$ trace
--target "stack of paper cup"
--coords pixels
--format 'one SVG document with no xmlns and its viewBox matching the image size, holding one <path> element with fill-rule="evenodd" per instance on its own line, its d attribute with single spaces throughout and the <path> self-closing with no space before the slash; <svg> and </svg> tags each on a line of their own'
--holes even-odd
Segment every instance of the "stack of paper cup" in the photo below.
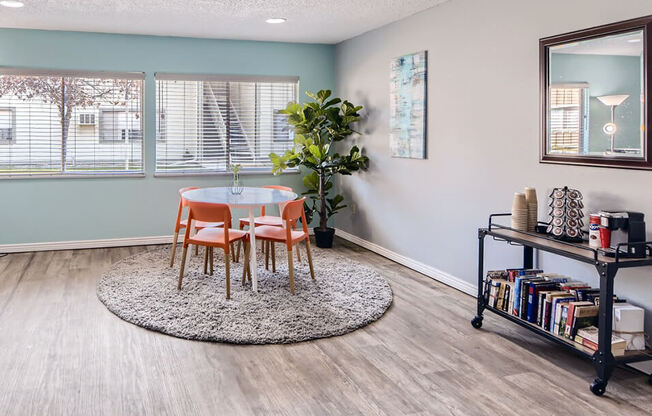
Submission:
<svg viewBox="0 0 652 416">
<path fill-rule="evenodd" d="M 527 187 L 529 188 L 525 188 L 525 195 L 528 213 L 528 219 L 527 232 L 535 232 L 538 219 L 538 210 L 537 197 L 535 188 L 531 188 Z"/>
<path fill-rule="evenodd" d="M 526 200 L 526 197 L 524 193 L 515 193 L 513 203 L 511 219 L 511 228 L 522 231 L 527 231 L 528 223 L 528 208 Z"/>
</svg>

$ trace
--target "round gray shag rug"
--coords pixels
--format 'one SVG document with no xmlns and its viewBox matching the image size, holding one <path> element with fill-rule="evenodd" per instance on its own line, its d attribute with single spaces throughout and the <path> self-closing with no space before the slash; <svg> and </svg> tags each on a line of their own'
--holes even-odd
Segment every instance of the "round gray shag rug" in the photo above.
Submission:
<svg viewBox="0 0 652 416">
<path fill-rule="evenodd" d="M 126 258 L 116 263 L 100 278 L 96 294 L 109 310 L 124 320 L 145 328 L 186 339 L 244 344 L 290 343 L 346 334 L 379 319 L 392 303 L 392 290 L 387 281 L 373 269 L 329 250 L 312 249 L 316 280 L 310 278 L 305 249 L 302 243 L 302 262 L 297 262 L 294 253 L 295 279 L 295 295 L 290 295 L 286 250 L 277 246 L 275 273 L 265 270 L 263 254 L 258 249 L 258 294 L 252 291 L 250 282 L 242 286 L 242 261 L 231 265 L 231 300 L 226 300 L 223 255 L 222 250 L 215 250 L 215 275 L 203 275 L 203 253 L 193 257 L 189 251 L 182 290 L 177 290 L 180 256 L 178 255 L 173 268 L 169 267 L 170 248 L 152 250 Z"/>
</svg>

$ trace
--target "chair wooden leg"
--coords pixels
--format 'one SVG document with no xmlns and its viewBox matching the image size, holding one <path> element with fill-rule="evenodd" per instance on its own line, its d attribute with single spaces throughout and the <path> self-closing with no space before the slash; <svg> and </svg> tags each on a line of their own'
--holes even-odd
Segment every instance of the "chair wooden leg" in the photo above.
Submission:
<svg viewBox="0 0 652 416">
<path fill-rule="evenodd" d="M 247 271 L 247 270 L 249 266 L 249 247 L 248 249 L 249 244 L 246 242 L 244 242 L 244 260 L 243 265 L 242 282 L 242 286 L 244 286 L 246 281 Z"/>
<path fill-rule="evenodd" d="M 203 273 L 206 274 L 207 274 L 208 263 L 209 251 L 209 247 L 205 247 L 204 254 L 204 264 Z"/>
<path fill-rule="evenodd" d="M 247 274 L 248 280 L 250 283 L 252 279 L 251 276 L 251 263 L 249 262 L 247 266 Z M 249 246 L 249 257 L 251 254 L 251 250 L 255 250 L 256 249 L 254 245 L 253 248 L 250 243 Z"/>
<path fill-rule="evenodd" d="M 236 258 L 236 262 L 239 262 L 240 257 L 240 253 L 242 242 L 242 240 L 239 240 L 237 246 L 235 258 Z"/>
<path fill-rule="evenodd" d="M 230 243 L 230 249 L 232 257 L 232 261 L 235 263 L 237 263 L 235 248 L 235 244 L 234 243 Z"/>
<path fill-rule="evenodd" d="M 310 271 L 311 276 L 314 281 L 315 277 L 313 264 L 309 238 L 307 238 L 306 241 L 306 249 L 308 260 Z"/>
<path fill-rule="evenodd" d="M 272 266 L 272 270 L 275 274 L 276 270 L 276 266 L 275 247 L 275 243 L 273 242 L 271 242 L 271 250 Z"/>
<path fill-rule="evenodd" d="M 182 286 L 182 281 L 184 273 L 187 251 L 188 246 L 184 246 L 182 254 L 181 264 L 178 282 L 178 289 L 180 290 Z"/>
<path fill-rule="evenodd" d="M 290 293 L 294 295 L 294 270 L 293 261 L 292 250 L 291 247 L 288 251 L 288 261 L 289 277 Z"/>
<path fill-rule="evenodd" d="M 177 231 L 175 231 L 175 232 L 172 244 L 172 249 L 170 263 L 170 267 L 173 267 L 176 251 L 178 236 L 179 232 Z"/>
<path fill-rule="evenodd" d="M 300 250 L 298 244 L 297 246 L 296 254 L 297 256 L 297 261 L 300 262 L 301 262 Z"/>
<path fill-rule="evenodd" d="M 195 256 L 199 256 L 199 246 L 196 245 L 195 248 Z"/>
<path fill-rule="evenodd" d="M 209 251 L 210 272 L 210 275 L 213 276 L 214 274 L 214 252 L 213 247 L 211 247 L 206 249 L 210 250 Z"/>
<path fill-rule="evenodd" d="M 231 290 L 230 285 L 230 265 L 231 259 L 228 253 L 225 253 L 225 265 L 226 285 L 226 299 L 230 299 L 230 294 Z"/>
<path fill-rule="evenodd" d="M 269 241 L 265 241 L 264 244 L 265 262 L 265 269 L 268 270 L 269 270 L 269 257 L 270 253 L 269 251 L 270 243 Z"/>
</svg>

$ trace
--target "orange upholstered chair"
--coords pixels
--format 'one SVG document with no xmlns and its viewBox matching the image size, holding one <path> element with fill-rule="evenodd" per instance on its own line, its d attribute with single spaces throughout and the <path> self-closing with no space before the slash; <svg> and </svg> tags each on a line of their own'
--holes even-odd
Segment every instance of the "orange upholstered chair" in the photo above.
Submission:
<svg viewBox="0 0 652 416">
<path fill-rule="evenodd" d="M 182 228 L 188 227 L 189 221 L 186 219 L 182 219 L 183 209 L 188 205 L 188 201 L 183 197 L 183 193 L 190 190 L 198 189 L 198 187 L 185 187 L 178 190 L 180 198 L 177 216 L 176 218 L 174 235 L 170 263 L 170 267 L 173 267 L 179 233 Z M 206 222 L 196 221 L 194 225 L 196 230 L 209 227 L 223 227 L 225 223 L 221 222 L 208 223 Z"/>
<path fill-rule="evenodd" d="M 282 227 L 283 221 L 280 216 L 274 216 L 266 215 L 266 209 L 264 205 L 261 209 L 261 216 L 254 218 L 254 227 L 263 226 L 273 226 Z M 274 189 L 291 192 L 294 192 L 292 188 L 279 185 L 267 185 L 262 188 Z M 239 228 L 242 230 L 246 226 L 250 226 L 250 222 L 249 218 L 242 218 L 239 222 Z M 269 245 L 263 244 L 263 250 L 266 255 L 266 268 L 268 268 L 269 251 Z M 240 244 L 238 244 L 237 254 L 234 258 L 239 259 L 240 253 Z M 279 210 L 281 213 L 285 204 L 279 204 Z M 296 219 L 291 224 L 294 229 L 296 229 Z M 299 252 L 297 251 L 298 261 L 301 261 Z"/>
<path fill-rule="evenodd" d="M 286 244 L 288 255 L 288 261 L 290 292 L 294 295 L 294 271 L 293 258 L 292 254 L 294 246 L 297 246 L 300 242 L 305 241 L 307 254 L 311 276 L 314 280 L 314 271 L 310 246 L 310 242 L 304 208 L 305 196 L 303 199 L 287 202 L 284 206 L 281 217 L 285 226 L 281 227 L 275 226 L 263 225 L 255 228 L 255 233 L 256 239 L 260 239 L 271 244 L 271 251 L 274 252 L 274 242 L 282 243 Z M 291 227 L 292 222 L 296 223 L 297 218 L 302 220 L 302 231 L 294 230 Z"/>
<path fill-rule="evenodd" d="M 248 252 L 248 234 L 244 231 L 232 229 L 228 227 L 218 228 L 203 228 L 194 235 L 190 237 L 190 228 L 186 227 L 183 244 L 182 261 L 179 276 L 178 285 L 178 289 L 181 289 L 185 266 L 188 246 L 191 244 L 206 247 L 206 251 L 208 255 L 204 260 L 204 273 L 207 273 L 207 262 L 210 258 L 210 274 L 213 275 L 213 249 L 217 247 L 224 251 L 226 279 L 226 298 L 230 300 L 230 263 L 231 259 L 229 255 L 232 243 L 239 241 L 244 241 L 245 245 L 245 252 Z M 225 204 L 218 204 L 188 201 L 189 212 L 188 217 L 188 222 L 193 220 L 211 223 L 221 222 L 224 224 L 231 224 L 232 219 L 229 206 Z M 245 262 L 245 268 L 243 271 L 243 278 L 244 276 L 249 262 Z"/>
</svg>

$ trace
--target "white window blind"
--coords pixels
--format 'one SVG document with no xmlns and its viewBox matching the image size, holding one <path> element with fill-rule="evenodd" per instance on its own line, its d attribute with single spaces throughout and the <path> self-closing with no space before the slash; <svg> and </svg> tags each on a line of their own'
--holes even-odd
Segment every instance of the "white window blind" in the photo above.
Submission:
<svg viewBox="0 0 652 416">
<path fill-rule="evenodd" d="M 48 175 L 102 175 L 143 173 L 142 108 L 142 85 L 144 77 L 143 73 L 122 73 L 43 71 L 12 69 L 0 69 L 0 136 L 11 135 L 11 140 L 0 140 L 0 176 Z M 13 129 L 11 133 L 4 134 L 6 129 Z"/>
<path fill-rule="evenodd" d="M 160 174 L 181 174 L 225 172 L 231 164 L 240 164 L 244 170 L 272 171 L 268 155 L 273 152 L 281 154 L 293 147 L 293 137 L 285 116 L 278 113 L 291 101 L 297 101 L 298 77 L 270 78 L 247 78 L 173 75 L 169 74 L 156 74 L 157 96 L 157 129 L 156 172 Z"/>
<path fill-rule="evenodd" d="M 585 91 L 589 88 L 582 86 L 573 86 L 559 85 L 550 87 L 550 114 L 549 153 L 567 153 L 576 154 L 582 152 L 586 106 L 584 102 L 587 95 Z"/>
</svg>

